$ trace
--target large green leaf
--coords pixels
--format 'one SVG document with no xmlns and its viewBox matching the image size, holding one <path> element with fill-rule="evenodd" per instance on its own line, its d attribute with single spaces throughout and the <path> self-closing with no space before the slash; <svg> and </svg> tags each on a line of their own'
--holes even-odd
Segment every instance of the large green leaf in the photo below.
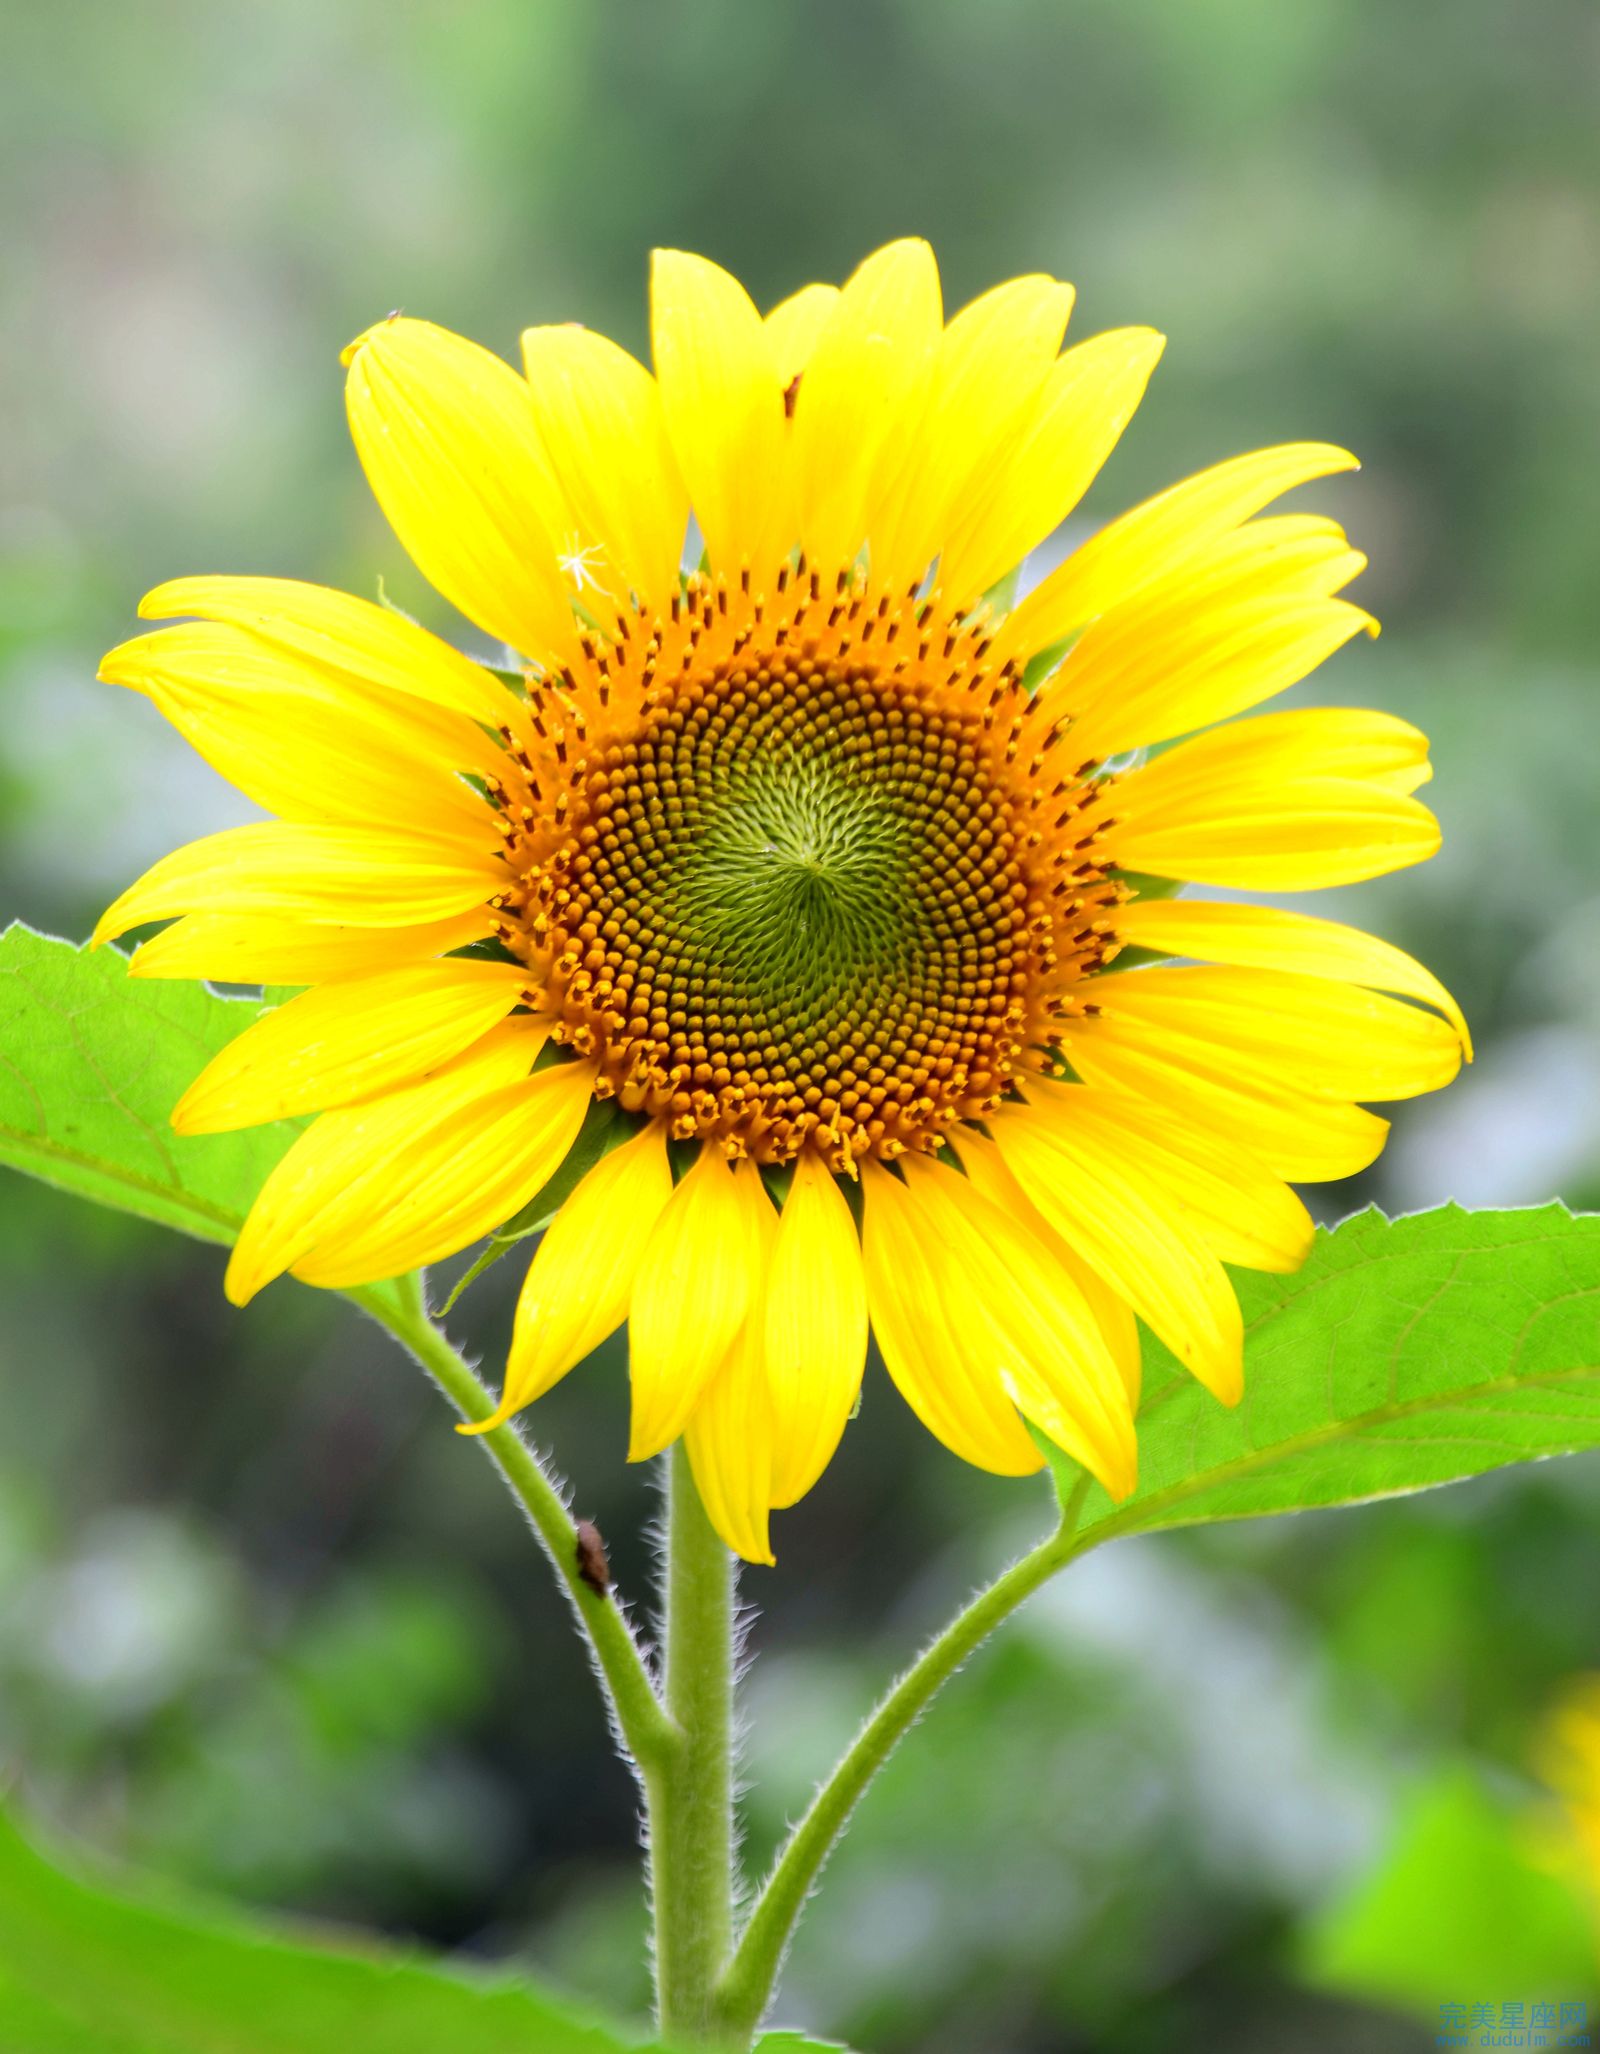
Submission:
<svg viewBox="0 0 1600 2054">
<path fill-rule="evenodd" d="M 346 2054 L 611 2054 L 647 2044 L 640 2036 L 589 2018 L 517 1977 L 453 1973 L 407 1953 L 335 1934 L 290 1935 L 223 1913 L 154 1901 L 128 1890 L 108 1892 L 67 1876 L 27 1844 L 10 1821 L 0 1817 L 0 2047 L 36 2054 L 305 2054 L 324 2049 Z"/>
<path fill-rule="evenodd" d="M 1147 1351 L 1146 1395 L 1140 1414 L 1141 1481 L 1136 1495 L 1117 1511 L 1096 1486 L 1085 1521 L 1105 1538 L 1118 1533 L 1350 1503 L 1442 1484 L 1513 1463 L 1600 1446 L 1600 1215 L 1575 1215 L 1555 1204 L 1525 1211 L 1467 1213 L 1453 1206 L 1392 1221 L 1369 1211 L 1321 1233 L 1306 1264 L 1293 1276 L 1238 1275 L 1246 1334 L 1246 1397 L 1231 1411 L 1204 1392 L 1157 1343 Z"/>
<path fill-rule="evenodd" d="M 167 1124 L 172 1107 L 209 1058 L 244 1029 L 260 1010 L 253 1001 L 223 998 L 199 983 L 130 980 L 125 956 L 112 947 L 93 952 L 14 924 L 0 936 L 0 1161 L 89 1199 L 211 1241 L 231 1242 L 260 1186 L 298 1129 L 291 1121 L 219 1136 L 178 1137 Z"/>
<path fill-rule="evenodd" d="M 14 2054 L 364 2054 L 663 2054 L 662 2044 L 643 2032 L 601 2020 L 515 1974 L 447 1968 L 411 1952 L 334 1930 L 295 1931 L 122 1882 L 112 1889 L 77 1879 L 45 1859 L 0 1812 L 0 2048 Z M 827 2054 L 822 2043 L 781 2032 L 762 2040 L 757 2054 Z"/>
</svg>

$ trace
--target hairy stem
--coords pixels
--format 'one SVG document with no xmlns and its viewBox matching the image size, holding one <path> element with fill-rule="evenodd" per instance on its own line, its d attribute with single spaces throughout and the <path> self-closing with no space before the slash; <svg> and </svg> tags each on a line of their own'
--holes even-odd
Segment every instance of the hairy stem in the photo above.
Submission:
<svg viewBox="0 0 1600 2054">
<path fill-rule="evenodd" d="M 1086 1479 L 1067 1501 L 1059 1527 L 969 1602 L 886 1694 L 825 1782 L 787 1841 L 752 1910 L 716 1996 L 716 2015 L 741 2046 L 760 2024 L 805 1900 L 867 1786 L 943 1685 L 999 1624 L 1056 1572 L 1094 1543 L 1098 1535 L 1075 1536 L 1077 1517 L 1088 1488 Z"/>
<path fill-rule="evenodd" d="M 669 1762 L 680 1751 L 682 1736 L 658 1695 L 641 1650 L 613 1596 L 592 1590 L 579 1576 L 577 1530 L 561 1488 L 509 1423 L 477 1438 L 521 1506 L 549 1558 L 592 1651 L 613 1725 L 649 1798 Z M 492 1415 L 496 1402 L 477 1374 L 429 1316 L 416 1279 L 406 1279 L 396 1294 L 358 1289 L 348 1294 L 401 1343 L 436 1383 L 464 1419 L 475 1423 Z"/>
<path fill-rule="evenodd" d="M 715 1993 L 731 1944 L 735 1857 L 733 1797 L 734 1635 L 734 1560 L 706 1518 L 681 1441 L 665 1458 L 667 1498 L 666 1613 L 666 1706 L 683 1742 L 659 1780 L 651 1802 L 651 1870 L 659 2024 L 663 2035 L 686 2044 L 741 2045 L 715 2014 Z"/>
</svg>

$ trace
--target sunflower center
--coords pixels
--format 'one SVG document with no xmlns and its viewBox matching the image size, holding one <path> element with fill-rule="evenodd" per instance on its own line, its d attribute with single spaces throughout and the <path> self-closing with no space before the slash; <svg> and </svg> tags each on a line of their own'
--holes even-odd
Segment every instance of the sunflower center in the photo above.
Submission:
<svg viewBox="0 0 1600 2054">
<path fill-rule="evenodd" d="M 737 637 L 714 612 L 665 679 L 660 623 L 631 681 L 613 649 L 591 688 L 567 679 L 562 708 L 581 732 L 555 741 L 560 835 L 512 837 L 525 888 L 513 931 L 546 973 L 545 997 L 572 1045 L 602 1058 L 602 1078 L 628 1108 L 666 1116 L 678 1135 L 719 1135 L 733 1151 L 784 1161 L 811 1139 L 837 1163 L 935 1146 L 950 1121 L 994 1107 L 1031 1042 L 1046 1042 L 1062 983 L 1057 914 L 1083 906 L 1083 892 L 1063 895 L 1048 819 L 1075 820 L 1093 790 L 1053 780 L 1052 813 L 1041 819 L 1040 786 L 1005 774 L 1027 723 L 1027 702 L 1009 678 L 993 688 L 976 665 L 883 657 L 840 631 L 851 609 L 841 602 L 830 634 Z M 548 749 L 523 758 L 543 798 Z M 1015 735 L 996 727 L 996 705 L 1014 695 Z"/>
</svg>

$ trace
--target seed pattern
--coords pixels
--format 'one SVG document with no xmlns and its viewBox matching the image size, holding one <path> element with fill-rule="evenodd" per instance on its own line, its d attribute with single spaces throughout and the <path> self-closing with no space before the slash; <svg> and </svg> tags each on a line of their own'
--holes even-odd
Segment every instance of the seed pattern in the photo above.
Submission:
<svg viewBox="0 0 1600 2054">
<path fill-rule="evenodd" d="M 781 1163 L 811 1144 L 837 1168 L 937 1147 L 950 1124 L 995 1110 L 1020 1069 L 1042 1066 L 1063 1022 L 1082 1010 L 1082 983 L 1115 949 L 1111 918 L 1121 893 L 1097 854 L 1110 786 L 1070 760 L 1069 725 L 1035 706 L 1010 667 L 986 667 L 982 624 L 954 618 L 933 598 L 876 592 L 860 570 L 825 578 L 804 568 L 780 575 L 772 597 L 695 575 L 667 618 L 620 615 L 612 638 L 585 640 L 583 668 L 530 682 L 526 711 L 506 725 L 506 775 L 492 788 L 512 881 L 497 903 L 503 941 L 529 965 L 537 1005 L 558 1015 L 560 1038 L 600 1063 L 598 1087 L 630 1111 L 665 1117 L 675 1137 L 717 1137 L 730 1155 Z"/>
</svg>

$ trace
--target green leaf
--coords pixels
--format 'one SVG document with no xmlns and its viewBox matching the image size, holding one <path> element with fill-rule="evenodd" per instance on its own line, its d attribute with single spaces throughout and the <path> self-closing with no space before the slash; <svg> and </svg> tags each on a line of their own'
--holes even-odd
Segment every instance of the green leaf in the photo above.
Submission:
<svg viewBox="0 0 1600 2054">
<path fill-rule="evenodd" d="M 1118 879 L 1132 890 L 1136 898 L 1147 900 L 1165 900 L 1176 896 L 1185 889 L 1182 880 L 1157 877 L 1151 874 L 1132 871 L 1117 871 Z M 1120 964 L 1131 959 L 1131 951 L 1124 950 L 1118 959 Z"/>
<path fill-rule="evenodd" d="M 12 1821 L 0 1814 L 0 2047 L 37 2054 L 321 2054 L 566 2054 L 639 2054 L 660 2044 L 598 2021 L 542 1992 L 525 1978 L 451 1971 L 406 1952 L 329 1931 L 300 1935 L 127 1886 L 107 1889 L 70 1878 L 25 1842 Z"/>
<path fill-rule="evenodd" d="M 259 1015 L 257 1001 L 223 998 L 199 983 L 129 980 L 125 955 L 110 946 L 94 952 L 14 924 L 0 936 L 0 1161 L 75 1194 L 207 1240 L 231 1243 L 260 1185 L 295 1135 L 298 1123 L 286 1122 L 225 1135 L 179 1138 L 168 1125 L 171 1108 L 206 1062 Z"/>
<path fill-rule="evenodd" d="M 1059 664 L 1074 644 L 1077 636 L 1069 636 L 1038 651 L 1028 660 L 1022 675 L 1022 687 L 1030 694 L 1034 693 Z"/>
<path fill-rule="evenodd" d="M 1600 1446 L 1600 1215 L 1574 1215 L 1556 1204 L 1522 1211 L 1468 1213 L 1455 1206 L 1391 1221 L 1371 1210 L 1319 1235 L 1301 1271 L 1286 1277 L 1241 1272 L 1235 1277 L 1246 1322 L 1246 1391 L 1232 1411 L 1205 1393 L 1159 1344 L 1146 1340 L 1146 1394 L 1140 1412 L 1140 1488 L 1117 1510 L 1096 1486 L 1086 1530 L 1108 1539 L 1121 1533 L 1351 1503 L 1452 1482 L 1501 1466 Z"/>
<path fill-rule="evenodd" d="M 1043 1458 L 1051 1479 L 1058 1503 L 1065 1512 L 1074 1506 L 1088 1472 L 1031 1422 L 1024 1421 L 1027 1431 Z"/>
<path fill-rule="evenodd" d="M 1442 2006 L 1486 1999 L 1554 2002 L 1587 2000 L 1599 1985 L 1590 1915 L 1577 1887 L 1547 1865 L 1532 1823 L 1491 1798 L 1472 1771 L 1456 1767 L 1433 1781 L 1409 1806 L 1377 1869 L 1313 1923 L 1303 1947 L 1303 1967 L 1311 1982 L 1351 1996 L 1387 2002 L 1439 2025 Z"/>
</svg>

